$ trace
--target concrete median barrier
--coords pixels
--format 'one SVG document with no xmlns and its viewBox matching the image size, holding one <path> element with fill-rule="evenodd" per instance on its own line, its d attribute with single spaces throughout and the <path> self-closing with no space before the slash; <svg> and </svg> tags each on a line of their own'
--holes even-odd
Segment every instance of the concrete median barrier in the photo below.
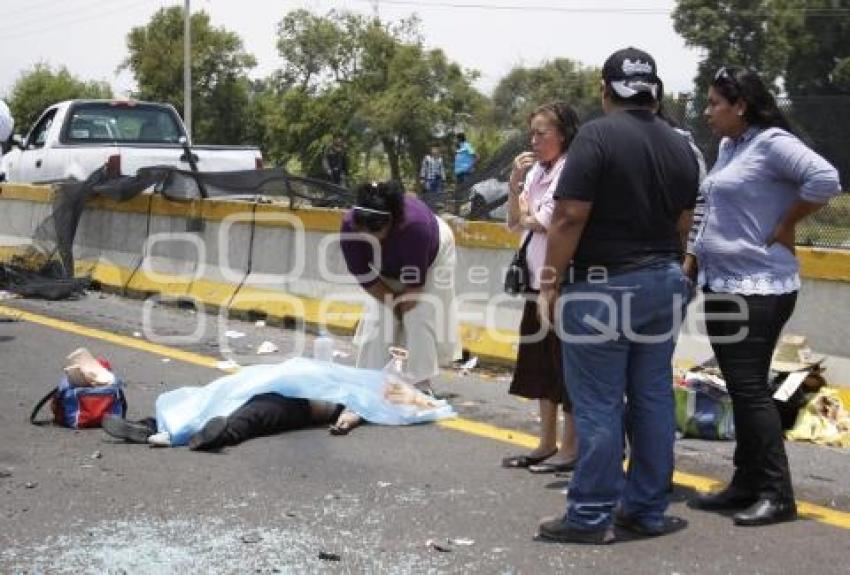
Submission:
<svg viewBox="0 0 850 575">
<path fill-rule="evenodd" d="M 123 203 L 98 198 L 88 202 L 74 247 L 80 268 L 90 270 L 94 279 L 106 286 L 137 293 L 189 300 L 229 312 L 326 327 L 341 333 L 353 333 L 368 297 L 348 274 L 340 251 L 338 233 L 342 211 L 313 208 L 290 210 L 276 205 L 217 200 L 173 202 L 158 196 L 143 195 Z M 472 353 L 490 361 L 509 363 L 514 360 L 523 299 L 505 296 L 502 288 L 504 271 L 520 240 L 499 223 L 468 222 L 449 217 L 459 247 L 456 282 L 463 346 Z M 846 326 L 850 321 L 850 308 L 842 304 L 850 295 L 850 251 L 798 248 L 804 285 L 788 330 L 806 335 L 813 349 L 840 358 L 846 355 Z M 0 189 L 0 258 L 7 258 L 31 243 L 36 229 L 51 212 L 52 191 L 45 187 L 3 185 Z M 691 334 L 683 333 L 680 358 L 686 362 L 700 360 L 710 347 L 690 344 Z M 832 362 L 838 366 L 829 379 L 850 382 L 850 360 Z"/>
<path fill-rule="evenodd" d="M 10 184 L 1 184 L 0 189 L 0 261 L 7 261 L 12 257 L 21 253 L 28 247 L 32 245 L 35 234 L 38 227 L 50 213 L 52 204 L 53 192 L 51 188 Z"/>
<path fill-rule="evenodd" d="M 121 202 L 100 198 L 89 201 L 81 218 L 74 244 L 74 252 L 77 274 L 90 274 L 92 279 L 106 289 L 120 291 L 126 288 L 133 274 L 139 267 L 142 261 L 142 254 L 148 232 L 148 215 L 152 195 L 144 194 L 126 202 Z"/>
</svg>

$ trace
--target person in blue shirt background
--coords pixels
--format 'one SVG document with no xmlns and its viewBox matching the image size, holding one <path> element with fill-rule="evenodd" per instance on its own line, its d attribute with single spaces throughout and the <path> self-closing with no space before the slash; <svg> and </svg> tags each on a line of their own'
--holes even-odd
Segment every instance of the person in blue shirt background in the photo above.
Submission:
<svg viewBox="0 0 850 575">
<path fill-rule="evenodd" d="M 456 135 L 456 149 L 454 167 L 455 179 L 458 186 L 464 182 L 474 170 L 478 157 L 472 145 L 468 142 L 464 133 L 461 132 Z"/>
</svg>

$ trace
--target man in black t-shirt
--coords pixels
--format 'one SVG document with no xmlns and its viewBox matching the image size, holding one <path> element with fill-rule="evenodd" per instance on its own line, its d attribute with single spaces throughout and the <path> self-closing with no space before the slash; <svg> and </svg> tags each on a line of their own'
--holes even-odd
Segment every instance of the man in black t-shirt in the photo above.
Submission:
<svg viewBox="0 0 850 575">
<path fill-rule="evenodd" d="M 583 125 L 572 144 L 555 193 L 556 205 L 550 229 L 540 296 L 541 312 L 560 321 L 555 322 L 563 346 L 564 372 L 569 395 L 573 401 L 580 455 L 570 486 L 566 515 L 540 524 L 540 537 L 563 542 L 606 543 L 613 541 L 613 523 L 645 535 L 659 535 L 669 531 L 672 519 L 665 517 L 667 493 L 673 470 L 674 415 L 671 360 L 678 330 L 692 287 L 681 271 L 681 260 L 698 186 L 698 164 L 686 141 L 654 113 L 660 93 L 655 60 L 644 51 L 628 48 L 614 53 L 603 65 L 602 99 L 605 116 Z M 625 478 L 621 466 L 624 422 L 630 438 L 630 467 Z"/>
</svg>

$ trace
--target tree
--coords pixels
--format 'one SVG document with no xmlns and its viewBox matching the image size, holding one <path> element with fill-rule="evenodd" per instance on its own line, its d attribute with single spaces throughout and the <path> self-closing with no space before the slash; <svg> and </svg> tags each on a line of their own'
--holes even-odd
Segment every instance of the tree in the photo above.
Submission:
<svg viewBox="0 0 850 575">
<path fill-rule="evenodd" d="M 774 85 L 785 69 L 791 42 L 787 30 L 800 15 L 793 5 L 798 0 L 678 0 L 672 15 L 675 30 L 685 39 L 687 45 L 703 49 L 705 56 L 699 64 L 695 81 L 698 99 L 703 97 L 717 69 L 725 65 L 744 66 L 758 71 L 768 85 Z"/>
<path fill-rule="evenodd" d="M 787 34 L 791 39 L 787 65 L 784 77 L 784 86 L 792 102 L 793 118 L 802 135 L 809 140 L 817 151 L 832 161 L 842 174 L 845 185 L 850 183 L 850 151 L 847 144 L 846 127 L 850 121 L 850 7 L 850 0 L 795 0 L 792 4 L 797 10 L 798 17 L 789 26 Z"/>
<path fill-rule="evenodd" d="M 850 160 L 843 128 L 850 118 L 850 0 L 678 0 L 673 16 L 675 29 L 685 38 L 688 45 L 702 48 L 705 52 L 696 81 L 696 109 L 702 109 L 706 90 L 718 68 L 723 65 L 745 66 L 754 70 L 778 93 L 780 84 L 791 102 L 780 98 L 780 107 L 790 112 L 792 123 L 815 148 L 838 166 L 842 174 L 850 174 Z M 695 133 L 706 131 L 701 121 L 694 125 Z"/>
<path fill-rule="evenodd" d="M 392 178 L 413 177 L 431 139 L 449 140 L 460 119 L 480 115 L 487 100 L 470 86 L 476 75 L 449 61 L 441 50 L 425 50 L 418 32 L 418 21 L 414 18 L 390 24 L 348 12 L 331 11 L 325 16 L 317 16 L 304 10 L 296 10 L 285 15 L 278 27 L 278 49 L 284 64 L 278 75 L 278 89 L 312 112 L 324 109 L 330 115 L 316 125 L 344 133 L 350 140 L 359 139 L 365 146 L 379 141 L 387 157 Z M 304 140 L 304 136 L 314 136 L 322 140 L 329 138 L 331 133 L 317 134 L 298 125 L 287 129 L 297 134 L 307 165 L 318 147 Z"/>
<path fill-rule="evenodd" d="M 598 113 L 600 109 L 600 96 L 599 85 L 601 78 L 601 71 L 597 68 L 585 67 L 574 61 L 563 58 L 558 58 L 535 68 L 515 67 L 498 84 L 493 95 L 493 107 L 496 124 L 504 128 L 526 128 L 528 114 L 536 107 L 545 103 L 560 100 L 565 101 L 573 107 L 582 118 Z"/>
<path fill-rule="evenodd" d="M 194 140 L 206 143 L 221 144 L 248 143 L 247 115 L 251 106 L 252 86 L 246 73 L 257 64 L 255 58 L 244 51 L 242 40 L 236 34 L 221 27 L 211 27 L 209 16 L 203 11 L 191 15 L 192 55 L 191 60 L 193 103 L 192 120 Z M 131 70 L 139 89 L 134 95 L 141 99 L 171 103 L 181 114 L 183 109 L 183 41 L 184 15 L 181 7 L 161 8 L 146 25 L 132 28 L 127 37 L 129 55 L 118 68 Z"/>
<path fill-rule="evenodd" d="M 8 103 L 16 123 L 16 133 L 26 133 L 35 122 L 43 110 L 49 106 L 64 100 L 90 98 L 95 99 L 112 97 L 112 91 L 107 83 L 99 81 L 83 81 L 73 76 L 64 66 L 55 71 L 46 63 L 38 63 L 30 70 L 21 74 L 11 89 Z"/>
</svg>

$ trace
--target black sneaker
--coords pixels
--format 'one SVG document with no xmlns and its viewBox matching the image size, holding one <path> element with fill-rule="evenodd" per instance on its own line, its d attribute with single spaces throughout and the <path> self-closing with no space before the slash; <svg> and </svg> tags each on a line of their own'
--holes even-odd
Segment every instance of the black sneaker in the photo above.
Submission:
<svg viewBox="0 0 850 575">
<path fill-rule="evenodd" d="M 733 517 L 734 524 L 742 526 L 759 526 L 794 520 L 797 518 L 797 510 L 796 505 L 793 499 L 789 499 L 775 500 L 767 498 L 762 498 L 745 510 L 735 514 Z"/>
<path fill-rule="evenodd" d="M 117 416 L 107 416 L 102 421 L 102 427 L 106 433 L 113 437 L 132 443 L 146 444 L 149 436 L 154 433 L 149 426 L 141 423 L 131 422 Z"/>
<path fill-rule="evenodd" d="M 210 419 L 201 430 L 190 438 L 188 446 L 190 450 L 215 450 L 224 447 L 226 438 L 225 432 L 227 427 L 227 418 L 221 416 Z"/>
<path fill-rule="evenodd" d="M 587 530 L 577 529 L 569 526 L 565 516 L 544 521 L 539 525 L 538 532 L 538 538 L 545 540 L 563 543 L 576 543 L 581 544 L 604 545 L 609 544 L 614 542 L 615 538 L 613 529 L 609 526 L 600 530 Z"/>
<path fill-rule="evenodd" d="M 681 530 L 687 528 L 687 521 L 681 518 L 673 516 L 664 516 L 660 522 L 643 522 L 633 517 L 625 515 L 621 510 L 616 510 L 614 516 L 614 524 L 618 527 L 644 537 L 656 537 L 670 534 Z"/>
</svg>

